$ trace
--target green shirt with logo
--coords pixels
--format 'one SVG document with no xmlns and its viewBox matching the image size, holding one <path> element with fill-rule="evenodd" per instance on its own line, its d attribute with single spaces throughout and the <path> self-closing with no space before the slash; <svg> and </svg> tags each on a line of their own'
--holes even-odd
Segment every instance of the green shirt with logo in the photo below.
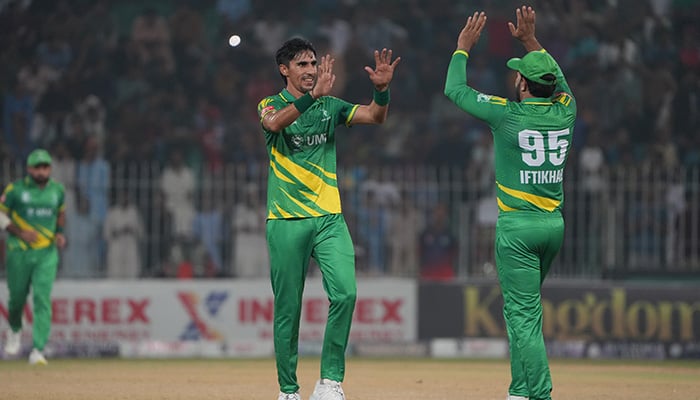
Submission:
<svg viewBox="0 0 700 400">
<path fill-rule="evenodd" d="M 352 104 L 332 96 L 323 96 L 318 99 L 288 127 L 279 132 L 269 131 L 263 127 L 270 162 L 267 193 L 267 203 L 268 219 L 282 219 L 316 217 L 325 215 L 342 213 L 336 173 L 336 159 L 335 128 L 342 124 L 349 125 L 359 105 Z M 276 95 L 267 97 L 258 104 L 258 114 L 261 120 L 267 113 L 284 108 L 296 99 L 286 89 Z"/>
<path fill-rule="evenodd" d="M 7 243 L 8 250 L 42 249 L 53 245 L 56 231 L 58 214 L 65 209 L 64 200 L 64 186 L 50 178 L 43 188 L 39 187 L 31 177 L 25 177 L 12 183 L 6 187 L 0 199 L 0 211 L 5 212 L 14 224 L 24 230 L 33 230 L 37 232 L 37 240 L 31 243 L 27 243 L 13 235 L 9 235 Z"/>
<path fill-rule="evenodd" d="M 551 98 L 529 98 L 517 103 L 504 98 L 481 93 L 468 86 L 466 68 L 468 57 L 464 52 L 456 51 L 449 65 L 444 93 L 460 108 L 489 125 L 494 138 L 495 168 L 498 204 L 500 212 L 519 210 L 546 212 L 560 211 L 564 201 L 563 186 L 564 167 L 572 144 L 573 129 L 576 117 L 576 102 L 560 68 L 556 67 L 557 86 Z"/>
</svg>

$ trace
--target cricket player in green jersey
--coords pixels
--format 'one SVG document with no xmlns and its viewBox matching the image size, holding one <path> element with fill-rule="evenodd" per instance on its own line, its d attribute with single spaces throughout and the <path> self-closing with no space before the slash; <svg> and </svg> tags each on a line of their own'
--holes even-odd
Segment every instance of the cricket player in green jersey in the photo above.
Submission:
<svg viewBox="0 0 700 400">
<path fill-rule="evenodd" d="M 12 183 L 6 187 L 0 199 L 0 211 L 7 217 L 2 219 L 0 227 L 9 232 L 6 255 L 7 281 L 9 291 L 8 318 L 10 329 L 7 333 L 5 345 L 5 354 L 16 355 L 21 347 L 22 314 L 30 288 L 33 296 L 33 348 L 28 359 L 31 364 L 45 365 L 47 362 L 42 352 L 49 338 L 52 311 L 51 306 L 51 289 L 56 276 L 58 261 L 58 248 L 65 247 L 66 240 L 62 232 L 65 225 L 64 198 L 64 187 L 50 178 L 51 160 L 50 154 L 41 148 L 31 152 L 27 159 L 28 176 Z"/>
<path fill-rule="evenodd" d="M 476 43 L 486 22 L 486 15 L 482 12 L 469 17 L 458 38 L 457 46 L 448 68 L 445 89 L 446 96 L 464 111 L 490 125 L 494 139 L 496 185 L 499 214 L 496 227 L 496 260 L 499 279 L 504 301 L 504 314 L 510 346 L 511 368 L 511 383 L 509 389 L 509 399 L 550 400 L 552 385 L 542 330 L 542 310 L 540 288 L 563 241 L 564 225 L 561 210 L 563 203 L 563 176 L 576 116 L 576 103 L 558 64 L 541 46 L 535 36 L 535 12 L 530 6 L 516 9 L 517 25 L 508 23 L 512 36 L 523 44 L 527 52 L 525 57 L 508 60 L 507 66 L 516 71 L 515 89 L 518 102 L 480 93 L 467 85 L 466 69 L 472 48 Z"/>
<path fill-rule="evenodd" d="M 314 47 L 306 40 L 295 38 L 284 43 L 276 54 L 276 62 L 286 88 L 277 94 L 263 99 L 257 107 L 265 137 L 270 163 L 267 193 L 267 218 L 266 231 L 271 267 L 271 281 L 274 298 L 274 343 L 281 400 L 300 400 L 297 377 L 298 343 L 302 295 L 310 257 L 316 260 L 321 270 L 323 285 L 330 303 L 322 350 L 320 376 L 310 400 L 341 400 L 345 398 L 341 385 L 345 372 L 345 355 L 356 296 L 355 263 L 352 241 L 342 213 L 336 171 L 335 127 L 344 124 L 380 124 L 386 120 L 389 101 L 389 86 L 400 57 L 392 61 L 392 50 L 374 51 L 375 68 L 365 67 L 374 88 L 373 100 L 367 105 L 352 104 L 329 95 L 335 80 L 332 56 L 324 55 L 318 63 Z"/>
</svg>

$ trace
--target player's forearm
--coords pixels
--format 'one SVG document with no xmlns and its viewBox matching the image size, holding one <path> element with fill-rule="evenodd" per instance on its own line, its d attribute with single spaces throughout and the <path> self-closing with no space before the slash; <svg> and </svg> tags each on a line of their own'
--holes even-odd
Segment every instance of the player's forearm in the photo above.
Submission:
<svg viewBox="0 0 700 400">
<path fill-rule="evenodd" d="M 308 109 L 316 100 L 310 92 L 301 96 L 291 104 L 279 110 L 270 112 L 264 115 L 262 119 L 262 123 L 265 128 L 273 132 L 279 132 L 289 126 L 298 119 L 300 115 Z"/>
<path fill-rule="evenodd" d="M 468 53 L 462 50 L 456 50 L 453 54 L 450 62 L 448 68 L 444 91 L 444 93 L 452 102 L 461 107 L 460 104 L 464 95 L 467 90 L 467 77 L 466 68 L 468 56 Z"/>
<path fill-rule="evenodd" d="M 11 234 L 15 236 L 20 237 L 22 232 L 22 229 L 13 223 L 10 223 L 10 224 L 6 226 L 5 230 Z"/>
<path fill-rule="evenodd" d="M 536 38 L 536 37 L 533 36 L 522 40 L 521 42 L 526 50 L 527 52 L 536 51 L 543 49 L 543 48 Z"/>
</svg>

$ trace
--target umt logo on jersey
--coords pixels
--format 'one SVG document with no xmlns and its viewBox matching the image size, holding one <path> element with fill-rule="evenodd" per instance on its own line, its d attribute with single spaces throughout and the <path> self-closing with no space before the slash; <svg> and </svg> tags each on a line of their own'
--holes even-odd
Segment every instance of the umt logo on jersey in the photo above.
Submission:
<svg viewBox="0 0 700 400">
<path fill-rule="evenodd" d="M 211 326 L 206 320 L 216 317 L 222 306 L 228 297 L 227 291 L 213 291 L 208 294 L 202 303 L 198 294 L 193 292 L 178 292 L 177 295 L 186 312 L 190 318 L 190 321 L 180 335 L 180 340 L 219 340 L 223 338 L 222 334 Z"/>
</svg>

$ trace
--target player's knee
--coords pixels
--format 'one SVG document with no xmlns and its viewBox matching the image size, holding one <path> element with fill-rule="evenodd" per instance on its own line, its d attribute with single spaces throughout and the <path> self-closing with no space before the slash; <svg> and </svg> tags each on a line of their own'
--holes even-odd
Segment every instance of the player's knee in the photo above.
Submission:
<svg viewBox="0 0 700 400">
<path fill-rule="evenodd" d="M 354 307 L 355 302 L 357 294 L 355 288 L 348 288 L 348 289 L 335 294 L 330 300 L 330 302 L 338 306 L 343 306 Z"/>
</svg>

